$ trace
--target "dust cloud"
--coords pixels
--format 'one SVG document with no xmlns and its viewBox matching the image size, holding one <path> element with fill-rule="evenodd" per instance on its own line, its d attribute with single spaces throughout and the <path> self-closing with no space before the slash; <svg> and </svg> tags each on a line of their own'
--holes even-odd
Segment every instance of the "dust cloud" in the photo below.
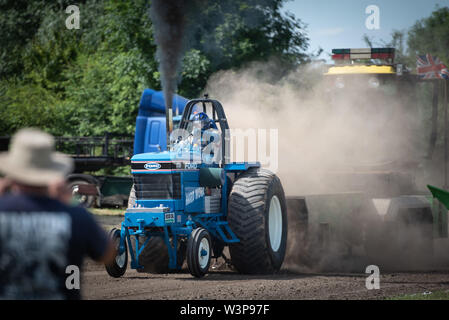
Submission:
<svg viewBox="0 0 449 320">
<path fill-rule="evenodd" d="M 305 228 L 301 221 L 291 219 L 293 209 L 289 211 L 289 238 L 285 266 L 294 272 L 333 271 L 364 272 L 367 265 L 372 263 L 382 265 L 390 269 L 419 266 L 401 263 L 394 254 L 386 254 L 384 248 L 394 247 L 392 239 L 389 244 L 387 239 L 396 232 L 397 225 L 386 225 L 371 198 L 386 198 L 407 194 L 415 194 L 424 190 L 425 184 L 417 186 L 414 174 L 419 171 L 428 147 L 430 129 L 426 124 L 426 114 L 418 104 L 412 85 L 406 82 L 396 82 L 396 78 L 378 78 L 379 87 L 372 75 L 355 75 L 343 77 L 343 81 L 336 76 L 323 75 L 328 69 L 322 64 L 310 64 L 291 71 L 280 80 L 271 78 L 270 73 L 277 69 L 276 62 L 254 63 L 241 70 L 230 70 L 217 73 L 210 78 L 205 92 L 222 103 L 231 128 L 250 129 L 278 129 L 278 169 L 276 173 L 281 179 L 286 196 L 304 196 L 309 205 L 309 227 Z M 411 231 L 403 234 L 399 242 L 405 245 L 419 241 L 423 259 L 416 252 L 409 255 L 417 260 L 428 262 L 428 253 L 431 248 L 422 247 L 422 243 L 428 243 L 428 233 L 421 238 Z M 321 223 L 313 219 L 330 213 L 334 215 L 333 222 Z M 358 195 L 337 196 L 332 201 L 326 196 L 321 198 L 316 194 L 336 194 L 350 192 Z M 402 262 L 408 261 L 402 256 Z M 245 159 L 251 161 L 261 159 Z"/>
<path fill-rule="evenodd" d="M 205 91 L 223 104 L 231 128 L 261 128 L 268 129 L 273 128 L 278 130 L 278 173 L 288 195 L 338 191 L 338 185 L 329 186 L 328 179 L 324 179 L 323 174 L 331 172 L 352 171 L 358 168 L 379 167 L 405 162 L 410 163 L 417 162 L 426 152 L 426 133 L 419 111 L 407 97 L 399 97 L 393 88 L 372 89 L 368 86 L 369 76 L 359 76 L 338 91 L 335 87 L 335 77 L 328 79 L 321 75 L 324 70 L 323 65 L 311 65 L 292 71 L 280 81 L 273 83 L 265 71 L 275 67 L 264 64 L 254 64 L 244 70 L 219 72 L 211 78 Z"/>
</svg>

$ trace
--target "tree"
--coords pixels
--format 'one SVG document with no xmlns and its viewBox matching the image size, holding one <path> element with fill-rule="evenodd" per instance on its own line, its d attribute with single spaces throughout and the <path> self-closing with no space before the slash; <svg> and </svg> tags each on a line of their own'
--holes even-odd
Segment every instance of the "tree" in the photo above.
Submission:
<svg viewBox="0 0 449 320">
<path fill-rule="evenodd" d="M 407 42 L 409 51 L 409 56 L 416 59 L 416 55 L 421 55 L 429 53 L 440 58 L 445 64 L 449 66 L 449 7 L 442 7 L 444 8 L 439 8 L 432 12 L 431 16 L 418 21 L 411 27 L 408 33 L 408 38 Z"/>
<path fill-rule="evenodd" d="M 23 71 L 23 65 L 22 54 L 43 24 L 43 21 L 49 12 L 54 11 L 61 11 L 66 7 L 71 4 L 71 1 L 65 0 L 56 1 L 35 0 L 31 1 L 25 0 L 0 0 L 0 79 L 15 76 L 20 76 Z M 78 3 L 83 3 L 86 1 L 78 1 Z"/>
<path fill-rule="evenodd" d="M 445 65 L 449 67 L 449 7 L 437 8 L 429 17 L 419 20 L 409 29 L 407 42 L 409 58 L 416 66 L 416 55 L 423 55 L 428 53 L 439 58 Z M 436 131 L 433 133 L 440 150 L 443 148 L 443 134 L 436 134 L 440 131 L 436 128 L 444 128 L 444 117 L 437 118 L 438 113 L 442 116 L 445 106 L 440 102 L 439 110 L 437 113 L 438 105 L 435 110 L 432 107 L 432 100 L 436 101 L 438 90 L 429 84 L 422 87 L 419 96 L 425 113 L 429 120 L 428 122 L 429 132 L 431 127 Z"/>
<path fill-rule="evenodd" d="M 406 31 L 402 30 L 393 30 L 391 34 L 391 38 L 388 42 L 382 39 L 378 42 L 374 41 L 374 39 L 365 34 L 363 35 L 362 39 L 368 47 L 372 48 L 375 47 L 386 47 L 395 48 L 395 62 L 409 65 L 411 61 L 407 53 L 405 43 L 405 35 Z"/>
<path fill-rule="evenodd" d="M 0 60 L 0 135 L 11 134 L 21 127 L 36 126 L 58 135 L 99 135 L 109 132 L 124 134 L 133 134 L 138 105 L 142 91 L 146 86 L 160 91 L 160 76 L 155 55 L 156 50 L 149 13 L 151 2 L 147 0 L 97 0 L 76 2 L 80 10 L 80 30 L 65 28 L 66 8 L 71 2 L 64 0 L 53 2 L 38 0 L 0 0 L 0 39 L 2 60 Z M 196 0 L 188 13 L 190 23 L 182 67 L 178 93 L 189 98 L 197 97 L 205 86 L 210 75 L 222 69 L 238 68 L 252 61 L 264 61 L 275 57 L 286 71 L 307 60 L 306 50 L 308 42 L 302 22 L 290 14 L 282 15 L 280 9 L 285 0 L 232 0 L 226 1 Z M 283 69 L 276 70 L 281 74 Z"/>
<path fill-rule="evenodd" d="M 258 61 L 266 61 L 274 57 L 278 60 L 279 72 L 281 74 L 295 66 L 308 60 L 308 55 L 304 52 L 308 47 L 308 39 L 305 33 L 305 25 L 291 13 L 281 14 L 281 8 L 285 0 L 246 0 L 221 1 L 205 0 L 200 2 L 191 10 L 189 27 L 188 42 L 193 50 L 188 52 L 184 61 L 183 77 L 179 87 L 180 93 L 190 97 L 195 97 L 206 84 L 207 80 L 211 74 L 219 70 L 238 68 L 249 62 Z M 190 77 L 186 71 L 190 71 L 200 61 L 197 78 Z"/>
</svg>

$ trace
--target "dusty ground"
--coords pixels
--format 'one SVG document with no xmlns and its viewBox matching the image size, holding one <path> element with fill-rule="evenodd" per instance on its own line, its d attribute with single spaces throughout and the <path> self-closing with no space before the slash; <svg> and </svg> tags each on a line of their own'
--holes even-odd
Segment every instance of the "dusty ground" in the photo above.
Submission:
<svg viewBox="0 0 449 320">
<path fill-rule="evenodd" d="M 334 273 L 318 274 L 314 273 L 300 274 L 284 271 L 276 275 L 262 276 L 253 276 L 241 275 L 231 271 L 212 271 L 202 279 L 194 279 L 186 270 L 182 273 L 157 275 L 137 273 L 134 269 L 128 269 L 122 278 L 116 279 L 108 276 L 103 266 L 88 260 L 85 265 L 82 282 L 82 294 L 85 299 L 190 299 L 198 300 L 205 299 L 223 299 L 228 300 L 239 299 L 379 299 L 406 294 L 429 292 L 440 290 L 449 290 L 449 267 L 442 271 L 385 273 L 381 273 L 379 290 L 366 290 L 365 283 L 367 274 L 362 273 Z M 100 222 L 107 229 L 120 224 L 122 217 L 113 216 L 97 216 Z"/>
</svg>

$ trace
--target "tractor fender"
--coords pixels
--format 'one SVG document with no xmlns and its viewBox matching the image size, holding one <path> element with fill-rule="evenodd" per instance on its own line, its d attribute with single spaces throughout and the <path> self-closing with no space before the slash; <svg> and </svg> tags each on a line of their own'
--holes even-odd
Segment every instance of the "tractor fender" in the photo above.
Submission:
<svg viewBox="0 0 449 320">
<path fill-rule="evenodd" d="M 221 168 L 215 168 L 203 167 L 205 168 L 200 168 L 199 173 L 199 182 L 201 187 L 218 187 L 223 185 L 226 178 L 225 171 Z"/>
</svg>

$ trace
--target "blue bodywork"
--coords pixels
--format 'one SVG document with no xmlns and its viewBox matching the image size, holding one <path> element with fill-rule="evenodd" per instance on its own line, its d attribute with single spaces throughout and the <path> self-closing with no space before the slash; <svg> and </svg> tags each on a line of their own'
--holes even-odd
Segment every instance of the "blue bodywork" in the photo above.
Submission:
<svg viewBox="0 0 449 320">
<path fill-rule="evenodd" d="M 221 211 L 214 213 L 205 213 L 205 196 L 204 189 L 199 182 L 200 169 L 208 166 L 199 163 L 195 168 L 172 169 L 132 170 L 133 175 L 140 174 L 152 175 L 159 174 L 180 174 L 181 195 L 180 199 L 168 199 L 136 200 L 136 207 L 126 210 L 121 230 L 122 234 L 121 249 L 125 250 L 124 244 L 125 238 L 128 243 L 128 248 L 132 248 L 131 243 L 133 235 L 135 239 L 135 252 L 131 251 L 131 268 L 142 268 L 138 261 L 138 257 L 151 237 L 158 236 L 163 238 L 167 246 L 169 254 L 169 269 L 175 269 L 179 268 L 177 261 L 178 238 L 188 238 L 193 229 L 200 226 L 208 230 L 213 240 L 217 242 L 219 247 L 239 241 L 230 228 L 226 220 L 227 212 L 227 200 L 228 180 L 224 179 L 221 191 Z M 158 153 L 147 153 L 135 155 L 131 160 L 134 165 L 144 163 L 161 163 L 165 164 L 184 163 L 190 163 L 188 159 L 183 160 L 173 157 L 169 151 Z M 245 171 L 251 167 L 259 167 L 258 163 L 252 164 L 228 164 L 222 168 L 224 176 L 229 172 L 240 172 Z M 142 235 L 147 240 L 139 248 L 139 239 Z"/>
<path fill-rule="evenodd" d="M 138 114 L 136 121 L 136 125 L 134 143 L 134 154 L 163 151 L 167 150 L 166 131 L 165 102 L 163 92 L 150 89 L 145 89 L 140 100 Z M 178 95 L 174 95 L 173 100 L 173 119 L 175 124 L 180 121 L 181 115 L 188 100 Z"/>
<path fill-rule="evenodd" d="M 215 257 L 219 257 L 225 245 L 239 241 L 228 225 L 227 216 L 228 196 L 232 181 L 228 176 L 241 173 L 252 167 L 259 167 L 260 163 L 230 163 L 224 164 L 192 162 L 192 153 L 197 152 L 192 149 L 186 155 L 173 151 L 150 152 L 140 153 L 139 150 L 150 150 L 154 147 L 151 141 L 151 134 L 148 139 L 148 126 L 151 126 L 151 117 L 158 108 L 151 105 L 156 102 L 160 111 L 165 110 L 163 97 L 160 93 L 147 89 L 142 96 L 136 126 L 135 150 L 139 152 L 132 157 L 131 164 L 137 195 L 138 181 L 147 181 L 154 178 L 173 182 L 169 191 L 170 197 L 166 196 L 159 198 L 142 196 L 137 198 L 134 208 L 128 208 L 121 226 L 121 234 L 119 254 L 125 252 L 125 240 L 130 249 L 131 261 L 131 268 L 138 269 L 143 267 L 139 262 L 139 256 L 152 237 L 162 237 L 168 249 L 170 269 L 180 269 L 177 259 L 178 239 L 188 240 L 194 228 L 203 227 L 208 231 L 211 237 Z M 221 182 L 220 186 L 214 188 L 215 193 L 220 195 L 220 205 L 218 212 L 207 212 L 205 203 L 207 195 L 211 188 L 200 184 L 200 172 L 211 168 L 217 172 Z M 187 100 L 177 96 L 179 110 L 184 110 Z M 162 117 L 164 124 L 163 128 L 164 136 L 159 143 L 162 148 L 167 146 L 162 144 L 165 140 L 165 117 Z M 143 140 L 138 137 L 138 132 L 146 132 Z M 139 237 L 144 237 L 144 243 L 139 246 Z M 131 241 L 135 241 L 134 251 Z"/>
</svg>

